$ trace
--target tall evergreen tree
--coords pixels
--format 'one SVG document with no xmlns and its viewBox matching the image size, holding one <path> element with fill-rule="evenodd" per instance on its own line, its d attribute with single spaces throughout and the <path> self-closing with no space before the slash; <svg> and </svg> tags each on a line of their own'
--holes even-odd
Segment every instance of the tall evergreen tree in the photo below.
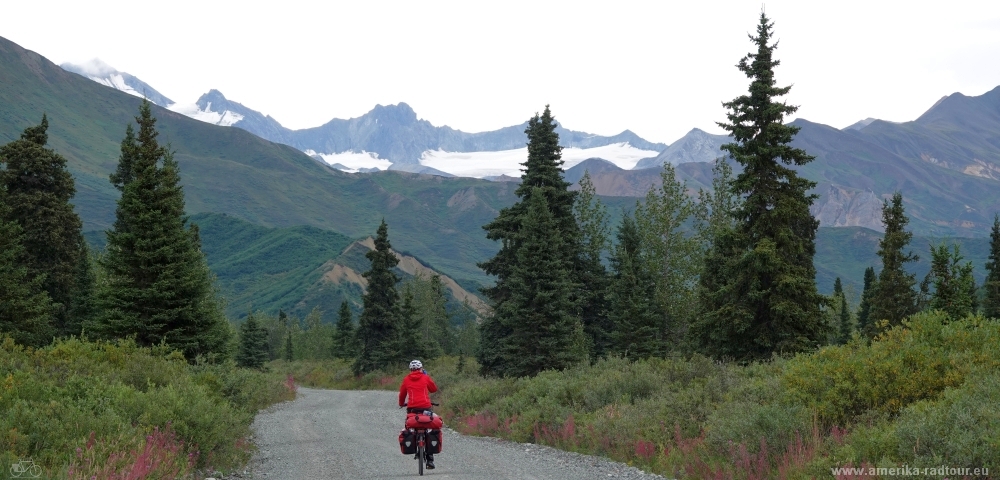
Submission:
<svg viewBox="0 0 1000 480">
<path fill-rule="evenodd" d="M 583 178 L 579 181 L 580 189 L 574 208 L 581 235 L 581 281 L 583 294 L 581 310 L 581 321 L 588 337 L 591 357 L 596 359 L 606 354 L 610 345 L 610 333 L 613 327 L 612 323 L 608 317 L 607 290 L 609 283 L 608 273 L 602 261 L 603 254 L 608 250 L 609 239 L 608 214 L 605 206 L 598 197 L 589 172 L 585 172 Z"/>
<path fill-rule="evenodd" d="M 5 220 L 8 209 L 4 199 L 4 192 L 0 189 L 0 335 L 8 335 L 17 343 L 32 346 L 41 346 L 51 341 L 54 331 L 52 324 L 52 304 L 42 285 L 43 278 L 31 275 L 26 265 L 26 254 L 21 243 L 22 235 L 20 225 L 13 221 Z"/>
<path fill-rule="evenodd" d="M 267 332 L 259 323 L 251 311 L 244 323 L 240 327 L 239 344 L 237 353 L 235 360 L 238 366 L 246 368 L 261 369 L 268 360 L 268 345 Z"/>
<path fill-rule="evenodd" d="M 702 288 L 702 314 L 692 329 L 693 336 L 704 352 L 716 357 L 730 357 L 745 360 L 769 358 L 773 352 L 797 352 L 814 348 L 826 339 L 827 327 L 819 310 L 825 299 L 816 289 L 813 260 L 818 223 L 808 210 L 817 196 L 806 193 L 816 184 L 800 177 L 792 167 L 808 163 L 814 158 L 789 144 L 799 128 L 782 123 L 785 116 L 798 109 L 774 98 L 788 94 L 790 87 L 776 87 L 773 70 L 780 63 L 772 57 L 777 44 L 771 44 L 773 23 L 761 12 L 756 36 L 750 36 L 758 50 L 743 58 L 737 67 L 751 79 L 749 93 L 724 104 L 729 122 L 720 124 L 735 140 L 721 148 L 744 167 L 733 183 L 733 193 L 742 200 L 735 212 L 736 226 L 715 244 L 714 264 L 706 266 L 716 284 L 713 290 Z"/>
<path fill-rule="evenodd" d="M 456 341 L 450 317 L 446 307 L 447 299 L 440 275 L 434 274 L 428 279 L 419 275 L 407 283 L 407 288 L 412 288 L 414 316 L 420 336 L 420 341 L 430 346 L 430 355 L 451 354 L 455 353 Z"/>
<path fill-rule="evenodd" d="M 983 301 L 983 315 L 990 318 L 1000 318 L 1000 215 L 995 214 L 995 216 L 990 236 L 990 250 L 988 261 L 985 265 L 987 273 L 984 285 L 985 295 Z"/>
<path fill-rule="evenodd" d="M 646 262 L 642 258 L 640 233 L 631 216 L 626 212 L 617 231 L 617 241 L 610 259 L 612 277 L 608 291 L 609 316 L 613 325 L 610 337 L 611 341 L 610 350 L 615 354 L 630 358 L 645 358 L 665 355 L 668 346 L 664 340 L 664 331 L 659 310 L 655 302 L 656 284 Z"/>
<path fill-rule="evenodd" d="M 97 276 L 95 269 L 95 261 L 86 242 L 82 242 L 79 260 L 75 272 L 74 288 L 67 314 L 67 320 L 64 333 L 72 335 L 79 335 L 83 333 L 83 325 L 88 324 L 94 320 L 98 313 L 96 302 Z"/>
<path fill-rule="evenodd" d="M 903 253 L 912 238 L 912 233 L 904 230 L 909 221 L 905 214 L 901 193 L 897 192 L 893 195 L 891 203 L 884 200 L 883 209 L 883 221 L 885 232 L 882 240 L 880 240 L 878 253 L 883 266 L 870 298 L 871 308 L 867 326 L 866 335 L 872 336 L 889 327 L 898 325 L 907 317 L 917 312 L 917 291 L 913 288 L 916 284 L 915 275 L 905 271 L 905 264 L 919 260 L 917 255 L 910 252 Z"/>
<path fill-rule="evenodd" d="M 543 195 L 554 229 L 560 234 L 559 249 L 555 253 L 570 269 L 569 278 L 571 295 L 568 310 L 571 315 L 579 317 L 580 309 L 588 295 L 581 280 L 587 269 L 581 247 L 579 230 L 573 209 L 577 193 L 568 190 L 570 183 L 563 179 L 561 152 L 558 135 L 555 131 L 557 125 L 547 105 L 544 112 L 531 118 L 525 131 L 528 141 L 528 155 L 521 184 L 514 193 L 520 198 L 515 204 L 502 210 L 495 219 L 483 227 L 487 232 L 487 239 L 501 241 L 500 250 L 494 257 L 479 264 L 486 274 L 497 277 L 495 285 L 481 290 L 491 302 L 495 313 L 484 318 L 480 331 L 480 345 L 478 357 L 481 372 L 485 375 L 501 375 L 511 356 L 518 356 L 518 352 L 504 348 L 507 338 L 519 334 L 506 327 L 499 313 L 514 295 L 530 296 L 532 292 L 514 292 L 510 277 L 516 269 L 525 267 L 518 265 L 523 236 L 519 234 L 526 220 L 532 195 Z"/>
<path fill-rule="evenodd" d="M 284 353 L 284 359 L 290 362 L 294 360 L 294 349 L 293 345 L 292 334 L 290 330 L 286 336 L 285 346 Z"/>
<path fill-rule="evenodd" d="M 838 336 L 838 343 L 842 344 L 846 343 L 851 339 L 852 333 L 852 326 L 850 320 L 850 313 L 845 293 L 843 289 L 840 277 L 836 277 L 834 287 L 834 300 L 837 304 L 838 310 L 838 328 L 837 332 Z"/>
<path fill-rule="evenodd" d="M 930 308 L 943 311 L 952 319 L 959 319 L 973 313 L 975 289 L 971 262 L 962 263 L 963 258 L 957 243 L 950 249 L 943 243 L 937 246 L 931 245 L 931 269 L 930 273 L 934 286 L 934 290 L 930 300 Z"/>
<path fill-rule="evenodd" d="M 371 268 L 362 275 L 368 280 L 368 286 L 363 298 L 363 310 L 359 318 L 358 335 L 359 354 L 354 363 L 353 368 L 355 374 L 361 374 L 389 366 L 403 358 L 399 352 L 394 350 L 398 345 L 401 333 L 399 295 L 395 285 L 400 281 L 392 269 L 400 262 L 391 249 L 387 225 L 383 219 L 377 231 L 374 243 L 376 248 L 366 253 L 366 257 L 371 261 Z"/>
<path fill-rule="evenodd" d="M 131 158 L 130 180 L 123 184 L 113 230 L 107 231 L 108 243 L 101 265 L 107 277 L 98 290 L 98 304 L 103 313 L 92 329 L 107 337 L 134 336 L 142 346 L 164 342 L 180 350 L 191 360 L 200 355 L 225 356 L 230 338 L 230 330 L 212 284 L 212 278 L 194 230 L 185 228 L 184 201 L 178 166 L 169 150 L 159 145 L 149 101 L 144 101 L 136 118 L 140 130 L 131 151 L 122 151 L 122 158 Z"/>
<path fill-rule="evenodd" d="M 6 218 L 19 224 L 22 231 L 22 240 L 29 276 L 42 278 L 44 288 L 53 303 L 55 330 L 58 335 L 79 334 L 70 324 L 69 309 L 76 291 L 75 284 L 84 241 L 81 231 L 82 223 L 69 202 L 75 193 L 75 183 L 66 166 L 66 159 L 47 146 L 48 118 L 43 115 L 40 125 L 27 128 L 19 139 L 0 147 L 0 189 L 6 190 L 8 208 Z"/>
<path fill-rule="evenodd" d="M 863 333 L 869 331 L 869 324 L 871 304 L 871 297 L 874 292 L 875 285 L 877 278 L 873 267 L 867 267 L 863 279 L 863 287 L 857 315 L 857 330 Z"/>
<path fill-rule="evenodd" d="M 506 356 L 498 374 L 512 377 L 533 376 L 546 369 L 564 369 L 586 358 L 585 335 L 573 301 L 572 263 L 562 256 L 563 239 L 554 216 L 548 209 L 545 195 L 537 188 L 529 197 L 529 208 L 518 234 L 519 248 L 514 266 L 507 279 L 510 283 L 511 297 L 497 308 L 495 317 L 512 332 L 500 345 Z"/>
<path fill-rule="evenodd" d="M 415 299 L 412 283 L 406 283 L 403 288 L 402 301 L 399 311 L 399 333 L 397 337 L 398 345 L 392 349 L 401 361 L 405 359 L 431 359 L 441 355 L 443 351 L 439 343 L 435 339 L 428 337 L 424 318 L 419 314 Z"/>
<path fill-rule="evenodd" d="M 356 330 L 350 308 L 348 303 L 345 299 L 341 304 L 333 335 L 332 348 L 332 354 L 334 358 L 347 359 L 353 358 L 356 354 L 356 347 L 355 343 L 356 335 Z"/>
</svg>

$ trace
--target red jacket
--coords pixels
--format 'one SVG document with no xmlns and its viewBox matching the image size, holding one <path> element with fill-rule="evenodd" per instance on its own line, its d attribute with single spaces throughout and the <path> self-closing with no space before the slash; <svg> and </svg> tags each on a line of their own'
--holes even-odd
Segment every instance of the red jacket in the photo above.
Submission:
<svg viewBox="0 0 1000 480">
<path fill-rule="evenodd" d="M 431 403 L 428 392 L 432 393 L 437 392 L 437 386 L 428 374 L 418 371 L 414 371 L 405 377 L 400 387 L 399 398 L 399 405 L 402 406 L 409 395 L 408 408 L 423 408 L 430 409 Z"/>
</svg>

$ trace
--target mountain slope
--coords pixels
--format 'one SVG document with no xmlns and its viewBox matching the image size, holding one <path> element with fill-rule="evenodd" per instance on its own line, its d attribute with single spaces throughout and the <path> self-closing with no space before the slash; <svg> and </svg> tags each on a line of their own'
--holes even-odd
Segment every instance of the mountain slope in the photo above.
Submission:
<svg viewBox="0 0 1000 480">
<path fill-rule="evenodd" d="M 211 212 L 225 213 L 265 226 L 311 225 L 344 233 L 353 239 L 373 234 L 383 215 L 390 226 L 390 235 L 398 249 L 418 257 L 460 281 L 488 282 L 475 263 L 495 253 L 497 245 L 483 236 L 480 227 L 494 217 L 498 209 L 513 202 L 513 185 L 470 179 L 450 179 L 405 173 L 385 172 L 374 175 L 346 175 L 321 164 L 294 148 L 265 141 L 243 130 L 211 125 L 153 106 L 161 141 L 171 145 L 180 164 L 188 213 Z M 68 167 L 76 179 L 77 195 L 72 199 L 88 230 L 109 228 L 113 221 L 117 193 L 107 177 L 115 169 L 125 126 L 136 115 L 141 99 L 101 85 L 64 70 L 35 53 L 0 38 L 0 144 L 18 138 L 25 127 L 37 124 L 45 112 L 50 118 L 50 145 L 68 159 Z"/>
</svg>

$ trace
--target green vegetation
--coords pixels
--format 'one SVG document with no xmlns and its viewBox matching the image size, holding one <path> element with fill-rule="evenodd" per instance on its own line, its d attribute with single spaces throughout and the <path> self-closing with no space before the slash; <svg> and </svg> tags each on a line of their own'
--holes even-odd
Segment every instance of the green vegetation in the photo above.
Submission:
<svg viewBox="0 0 1000 480">
<path fill-rule="evenodd" d="M 82 256 L 83 238 L 81 234 L 81 222 L 69 201 L 75 194 L 74 179 L 66 168 L 66 159 L 46 146 L 48 142 L 48 118 L 43 114 L 40 125 L 27 128 L 19 139 L 0 147 L 0 190 L 5 191 L 7 209 L 4 215 L 7 220 L 18 223 L 22 230 L 21 241 L 25 255 L 24 264 L 27 268 L 29 277 L 41 278 L 43 288 L 52 302 L 53 330 L 58 335 L 80 334 L 79 318 L 71 320 L 69 310 L 79 290 L 88 290 L 89 285 L 76 285 L 78 277 L 75 273 L 80 263 L 85 260 Z"/>
<path fill-rule="evenodd" d="M 392 254 L 387 225 L 384 220 L 377 231 L 374 250 L 369 251 L 366 256 L 371 262 L 371 268 L 363 274 L 368 281 L 368 287 L 364 296 L 364 308 L 361 314 L 356 335 L 359 347 L 359 351 L 353 367 L 355 374 L 365 373 L 401 362 L 405 355 L 399 350 L 405 346 L 401 343 L 404 326 L 401 317 L 398 292 L 396 288 L 399 278 L 390 270 L 398 264 L 398 259 Z"/>
<path fill-rule="evenodd" d="M 918 259 L 912 252 L 904 252 L 912 237 L 912 233 L 904 229 L 909 221 L 904 212 L 901 193 L 895 192 L 891 204 L 885 200 L 883 208 L 883 222 L 886 228 L 883 238 L 879 243 L 878 254 L 882 261 L 882 268 L 874 285 L 871 300 L 870 317 L 867 324 L 869 328 L 864 334 L 871 336 L 889 326 L 899 325 L 905 318 L 918 310 L 917 293 L 913 288 L 916 283 L 915 276 L 904 269 L 905 265 Z"/>
<path fill-rule="evenodd" d="M 546 371 L 532 378 L 496 378 L 456 377 L 438 381 L 443 413 L 449 426 L 465 433 L 498 436 L 518 441 L 545 444 L 578 452 L 604 455 L 668 476 L 683 478 L 828 478 L 831 467 L 877 465 L 1000 467 L 995 428 L 1000 409 L 991 399 L 1000 385 L 1000 322 L 977 317 L 952 320 L 937 312 L 919 314 L 869 343 L 857 338 L 842 346 L 831 346 L 790 358 L 746 365 L 714 362 L 697 354 L 687 359 L 649 359 L 633 361 L 615 357 L 561 371 Z"/>
<path fill-rule="evenodd" d="M 121 191 L 114 228 L 107 232 L 108 244 L 100 263 L 103 279 L 97 292 L 98 317 L 84 324 L 89 330 L 109 339 L 131 337 L 146 346 L 164 343 L 182 350 L 187 358 L 192 360 L 198 356 L 211 356 L 223 358 L 227 355 L 231 332 L 212 284 L 212 278 L 201 250 L 197 227 L 184 228 L 184 195 L 181 189 L 178 166 L 169 150 L 159 145 L 150 103 L 146 101 L 140 106 L 138 118 L 139 134 L 132 140 L 127 133 L 122 145 L 120 168 L 111 180 Z"/>
<path fill-rule="evenodd" d="M 737 67 L 751 80 L 749 93 L 724 104 L 730 111 L 727 115 L 729 123 L 719 123 L 736 141 L 722 146 L 744 169 L 732 182 L 732 192 L 743 200 L 732 213 L 737 222 L 734 228 L 719 235 L 708 260 L 712 265 L 711 276 L 701 294 L 702 318 L 692 327 L 701 350 L 714 356 L 741 359 L 767 359 L 775 352 L 798 352 L 813 349 L 825 340 L 827 325 L 821 322 L 820 306 L 825 302 L 816 289 L 814 259 L 817 222 L 808 211 L 817 195 L 805 193 L 816 183 L 799 176 L 790 166 L 807 164 L 815 158 L 789 145 L 800 128 L 783 124 L 783 117 L 798 109 L 774 98 L 788 94 L 791 87 L 776 87 L 773 69 L 780 63 L 772 56 L 777 44 L 770 44 L 773 25 L 762 11 L 756 36 L 750 36 L 758 50 L 742 59 Z"/>
<path fill-rule="evenodd" d="M 533 375 L 548 367 L 565 368 L 587 357 L 586 346 L 595 344 L 595 338 L 585 339 L 579 309 L 603 294 L 582 281 L 593 280 L 594 266 L 584 251 L 575 210 L 577 193 L 568 190 L 570 183 L 563 180 L 561 153 L 555 121 L 547 105 L 544 112 L 531 118 L 525 131 L 528 138 L 528 155 L 522 180 L 515 193 L 519 201 L 500 211 L 496 218 L 483 226 L 489 240 L 500 241 L 500 249 L 495 256 L 479 264 L 485 273 L 496 277 L 495 285 L 481 290 L 492 303 L 493 312 L 484 319 L 480 345 L 477 357 L 482 373 L 489 375 Z M 592 324 L 602 323 L 595 317 Z"/>
<path fill-rule="evenodd" d="M 207 472 L 242 468 L 252 452 L 248 441 L 251 423 L 257 411 L 273 403 L 294 397 L 294 386 L 283 382 L 284 377 L 235 368 L 233 364 L 189 364 L 180 353 L 163 347 L 142 348 L 129 341 L 109 343 L 66 340 L 35 350 L 17 345 L 11 338 L 0 339 L 0 436 L 0 464 L 8 466 L 28 457 L 44 469 L 43 478 L 110 478 L 132 472 L 139 478 L 180 478 L 198 471 Z M 146 464 L 140 457 L 141 452 L 151 453 Z"/>
<path fill-rule="evenodd" d="M 994 221 L 990 236 L 988 260 L 985 265 L 986 271 L 988 272 L 984 283 L 985 294 L 983 304 L 983 314 L 988 317 L 993 318 L 1000 318 L 1000 215 L 995 215 Z"/>
</svg>

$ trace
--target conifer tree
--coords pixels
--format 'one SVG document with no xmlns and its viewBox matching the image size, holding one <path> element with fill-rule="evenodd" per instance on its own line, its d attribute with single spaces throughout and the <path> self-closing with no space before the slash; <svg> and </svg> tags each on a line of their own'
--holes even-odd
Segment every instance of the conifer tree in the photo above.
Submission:
<svg viewBox="0 0 1000 480">
<path fill-rule="evenodd" d="M 863 287 L 857 315 L 857 331 L 864 333 L 869 331 L 869 323 L 871 304 L 871 296 L 874 292 L 875 283 L 878 281 L 873 267 L 866 268 L 863 280 Z"/>
<path fill-rule="evenodd" d="M 808 210 L 817 196 L 807 193 L 816 183 L 800 177 L 792 167 L 806 164 L 814 158 L 789 144 L 799 129 L 783 123 L 784 116 L 794 113 L 798 108 L 774 99 L 789 93 L 790 87 L 776 87 L 773 70 L 780 63 L 772 57 L 777 44 L 771 44 L 773 23 L 761 12 L 756 36 L 750 36 L 758 50 L 743 58 L 737 67 L 751 79 L 749 93 L 724 104 L 729 122 L 718 124 L 730 133 L 735 141 L 721 147 L 744 169 L 733 181 L 733 193 L 742 200 L 735 212 L 736 228 L 721 235 L 706 269 L 715 285 L 701 289 L 702 314 L 692 329 L 692 336 L 704 352 L 716 357 L 730 357 L 742 360 L 770 358 L 773 352 L 797 352 L 815 348 L 827 337 L 827 327 L 819 310 L 825 298 L 816 290 L 813 260 L 818 223 Z"/>
<path fill-rule="evenodd" d="M 55 331 L 57 335 L 80 334 L 70 326 L 69 310 L 75 291 L 76 272 L 80 262 L 83 243 L 82 223 L 69 202 L 75 193 L 75 183 L 66 166 L 66 159 L 51 149 L 46 148 L 48 123 L 47 117 L 43 115 L 40 125 L 27 128 L 19 139 L 0 147 L 0 189 L 6 190 L 6 201 L 9 207 L 5 218 L 20 225 L 25 256 L 24 260 L 30 277 L 42 279 L 44 289 L 52 301 Z"/>
<path fill-rule="evenodd" d="M 515 204 L 502 210 L 495 219 L 483 227 L 487 232 L 487 239 L 501 241 L 500 250 L 494 257 L 479 264 L 486 274 L 497 277 L 495 285 L 481 290 L 491 302 L 495 313 L 485 317 L 480 329 L 480 347 L 477 357 L 482 375 L 504 375 L 504 364 L 521 353 L 505 347 L 507 338 L 518 334 L 509 329 L 499 313 L 514 295 L 530 296 L 532 292 L 513 292 L 510 277 L 515 269 L 527 267 L 519 265 L 519 252 L 523 236 L 519 234 L 526 220 L 532 195 L 536 194 L 545 195 L 546 209 L 552 218 L 553 235 L 558 231 L 560 247 L 554 254 L 570 268 L 568 277 L 570 296 L 569 314 L 578 318 L 587 293 L 594 288 L 583 285 L 585 266 L 580 241 L 580 233 L 573 210 L 577 193 L 568 190 L 570 183 L 563 179 L 562 160 L 555 120 L 547 105 L 544 112 L 531 118 L 525 131 L 528 141 L 528 155 L 521 183 L 515 192 L 519 199 Z"/>
<path fill-rule="evenodd" d="M 990 250 L 988 260 L 985 266 L 987 272 L 984 285 L 985 295 L 983 301 L 983 315 L 989 318 L 996 318 L 1000 319 L 1000 215 L 995 214 L 995 216 L 990 236 Z"/>
<path fill-rule="evenodd" d="M 431 359 L 440 356 L 443 352 L 436 340 L 428 337 L 422 316 L 418 314 L 412 283 L 406 283 L 403 288 L 402 301 L 399 311 L 399 333 L 397 337 L 397 344 L 393 349 L 399 360 L 407 359 Z"/>
<path fill-rule="evenodd" d="M 512 333 L 499 345 L 506 356 L 497 374 L 516 377 L 533 376 L 546 369 L 564 369 L 586 359 L 585 335 L 572 299 L 574 286 L 571 280 L 572 264 L 561 254 L 564 244 L 555 217 L 548 209 L 546 198 L 540 188 L 536 187 L 529 197 L 529 208 L 518 233 L 519 246 L 514 266 L 507 279 L 510 286 L 511 297 L 498 307 L 494 317 Z"/>
<path fill-rule="evenodd" d="M 956 243 L 951 249 L 943 243 L 937 246 L 931 245 L 931 269 L 930 274 L 935 289 L 930 300 L 930 308 L 943 311 L 952 319 L 959 319 L 973 313 L 975 289 L 971 262 L 960 263 L 964 260 Z"/>
<path fill-rule="evenodd" d="M 21 243 L 21 228 L 16 222 L 5 220 L 8 208 L 5 203 L 3 190 L 0 190 L 0 335 L 8 335 L 17 343 L 30 346 L 41 346 L 51 341 L 54 331 L 52 324 L 52 304 L 42 285 L 43 278 L 31 275 L 26 265 L 26 254 Z"/>
<path fill-rule="evenodd" d="M 356 351 L 355 342 L 356 336 L 355 327 L 351 311 L 348 303 L 345 299 L 341 304 L 333 335 L 333 339 L 332 354 L 334 358 L 347 359 L 354 358 Z"/>
<path fill-rule="evenodd" d="M 850 314 L 846 297 L 840 277 L 836 277 L 834 287 L 834 301 L 837 302 L 838 312 L 838 343 L 843 344 L 847 343 L 851 339 L 852 333 L 852 328 L 850 320 Z"/>
<path fill-rule="evenodd" d="M 359 353 L 354 363 L 353 368 L 355 374 L 365 373 L 389 366 L 403 358 L 400 352 L 393 350 L 399 346 L 400 328 L 400 314 L 399 295 L 395 285 L 400 281 L 392 269 L 400 262 L 391 249 L 387 225 L 383 219 L 377 231 L 374 243 L 376 248 L 366 253 L 366 257 L 371 261 L 371 268 L 362 275 L 368 280 L 367 290 L 363 298 L 363 310 L 359 318 L 357 337 Z"/>
<path fill-rule="evenodd" d="M 429 355 L 437 356 L 437 355 L 454 353 L 456 341 L 450 317 L 446 307 L 447 299 L 440 275 L 434 274 L 427 280 L 420 274 L 407 283 L 407 288 L 412 289 L 415 322 L 420 333 L 420 340 L 429 346 L 430 351 Z"/>
<path fill-rule="evenodd" d="M 132 146 L 125 146 L 121 158 L 130 158 L 132 162 L 127 183 L 123 183 L 113 230 L 107 231 L 108 245 L 101 262 L 106 278 L 98 290 L 98 305 L 103 313 L 92 329 L 109 338 L 133 337 L 142 345 L 165 343 L 180 350 L 191 360 L 198 356 L 225 356 L 230 338 L 230 330 L 212 284 L 212 277 L 203 254 L 199 248 L 196 230 L 185 228 L 184 201 L 178 166 L 169 150 L 159 145 L 149 101 L 144 101 L 136 118 L 140 130 Z"/>
<path fill-rule="evenodd" d="M 267 333 L 251 312 L 240 328 L 240 334 L 238 350 L 235 360 L 238 366 L 246 368 L 261 369 L 268 360 L 268 354 Z"/>
<path fill-rule="evenodd" d="M 69 335 L 80 335 L 83 329 L 83 325 L 88 324 L 94 320 L 98 313 L 96 302 L 97 276 L 95 269 L 95 261 L 86 242 L 82 242 L 78 263 L 75 272 L 74 288 L 69 307 L 64 332 Z"/>
<path fill-rule="evenodd" d="M 608 314 L 613 326 L 610 336 L 611 341 L 610 350 L 614 354 L 629 358 L 638 359 L 665 355 L 668 346 L 663 337 L 665 332 L 662 326 L 661 316 L 655 303 L 656 285 L 647 263 L 641 257 L 641 237 L 632 217 L 626 212 L 617 231 L 617 241 L 610 259 L 612 277 L 608 291 Z"/>
<path fill-rule="evenodd" d="M 885 232 L 882 240 L 880 240 L 878 254 L 881 259 L 883 267 L 880 273 L 870 298 L 871 308 L 867 324 L 866 334 L 870 337 L 890 327 L 901 324 L 902 320 L 917 312 L 917 291 L 913 288 L 916 284 L 915 275 L 905 271 L 905 264 L 919 260 L 917 255 L 910 252 L 903 253 L 912 238 L 912 233 L 904 230 L 909 220 L 905 215 L 901 192 L 895 192 L 891 202 L 883 201 L 883 221 Z"/>
<path fill-rule="evenodd" d="M 602 261 L 603 253 L 608 250 L 609 239 L 608 214 L 605 206 L 598 197 L 588 171 L 579 182 L 580 190 L 574 207 L 574 211 L 581 236 L 581 280 L 583 294 L 581 310 L 581 322 L 588 337 L 591 357 L 596 358 L 606 355 L 610 344 L 610 333 L 613 327 L 608 317 L 607 296 L 606 292 L 609 284 L 608 273 Z"/>
<path fill-rule="evenodd" d="M 284 356 L 285 360 L 291 362 L 294 358 L 294 351 L 293 347 L 292 334 L 290 330 L 286 336 Z"/>
</svg>

